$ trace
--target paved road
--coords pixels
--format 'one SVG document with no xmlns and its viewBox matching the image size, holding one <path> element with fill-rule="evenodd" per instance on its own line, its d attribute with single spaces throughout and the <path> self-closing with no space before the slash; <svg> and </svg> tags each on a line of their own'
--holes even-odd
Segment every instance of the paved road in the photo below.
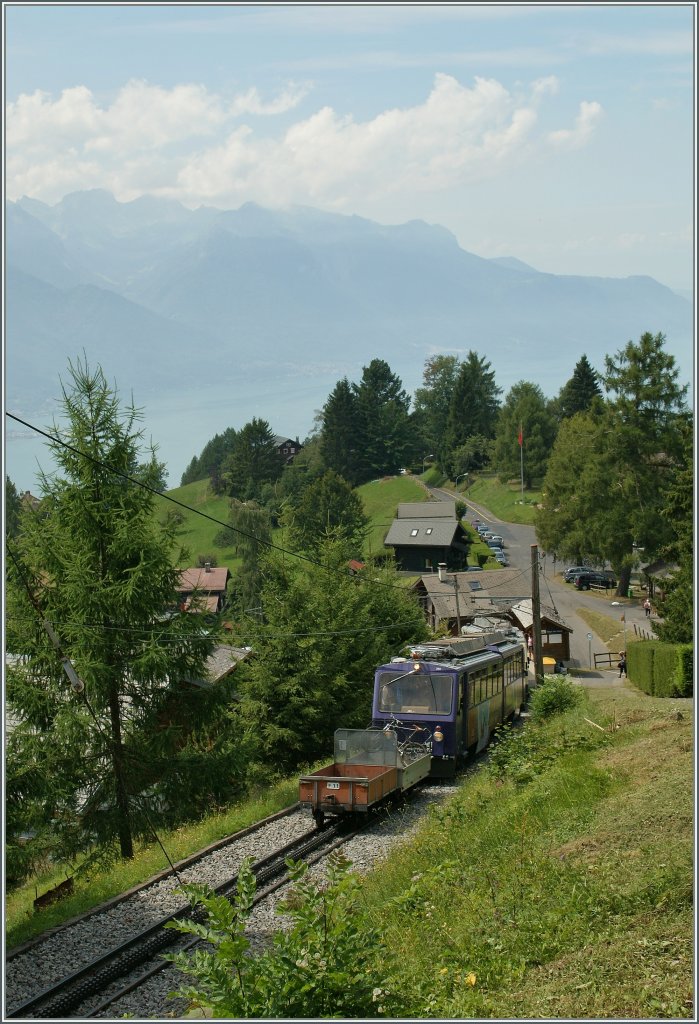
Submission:
<svg viewBox="0 0 699 1024">
<path fill-rule="evenodd" d="M 650 634 L 651 626 L 640 603 L 618 598 L 611 592 L 606 595 L 594 592 L 579 592 L 570 584 L 564 583 L 560 574 L 565 566 L 548 556 L 542 559 L 542 572 L 540 578 L 540 598 L 542 605 L 553 607 L 573 630 L 571 637 L 571 658 L 568 664 L 572 668 L 590 669 L 590 654 L 606 652 L 607 648 L 602 640 L 578 614 L 578 609 L 587 608 L 617 619 L 619 623 L 619 633 L 617 641 L 609 646 L 618 652 L 624 649 L 624 626 L 628 635 L 634 636 L 634 624 Z M 507 556 L 511 567 L 527 572 L 530 581 L 531 546 L 537 542 L 534 527 L 505 522 L 499 519 L 488 510 L 459 494 L 440 488 L 429 488 L 437 500 L 451 500 L 455 498 L 465 501 L 468 507 L 467 518 L 472 519 L 476 517 L 485 522 L 494 524 L 505 542 Z M 592 684 L 595 678 L 607 686 L 617 678 L 616 672 L 605 671 L 588 678 Z M 592 642 L 586 638 L 592 632 Z M 621 619 L 622 613 L 626 618 L 625 624 Z"/>
</svg>

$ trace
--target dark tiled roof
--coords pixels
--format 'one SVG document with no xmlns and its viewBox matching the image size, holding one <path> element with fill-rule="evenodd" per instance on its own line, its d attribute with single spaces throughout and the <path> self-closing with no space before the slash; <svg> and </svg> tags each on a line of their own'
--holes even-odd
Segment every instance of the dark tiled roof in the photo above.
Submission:
<svg viewBox="0 0 699 1024">
<path fill-rule="evenodd" d="M 456 521 L 456 506 L 454 501 L 430 501 L 426 502 L 399 503 L 396 518 L 401 519 L 421 519 L 450 518 Z"/>
<path fill-rule="evenodd" d="M 457 534 L 462 535 L 463 531 L 457 519 L 439 518 L 432 520 L 424 518 L 415 519 L 397 519 L 393 521 L 384 542 L 384 546 L 450 547 Z"/>
</svg>

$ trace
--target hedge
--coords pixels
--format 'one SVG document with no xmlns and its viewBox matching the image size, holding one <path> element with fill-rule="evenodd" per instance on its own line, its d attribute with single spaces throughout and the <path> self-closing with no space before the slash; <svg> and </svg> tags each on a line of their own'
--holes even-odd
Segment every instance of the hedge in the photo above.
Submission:
<svg viewBox="0 0 699 1024">
<path fill-rule="evenodd" d="M 656 640 L 636 642 L 630 645 L 627 654 L 627 666 L 628 676 L 635 685 L 648 694 L 659 697 L 687 697 L 693 695 L 693 644 L 673 644 Z"/>
</svg>

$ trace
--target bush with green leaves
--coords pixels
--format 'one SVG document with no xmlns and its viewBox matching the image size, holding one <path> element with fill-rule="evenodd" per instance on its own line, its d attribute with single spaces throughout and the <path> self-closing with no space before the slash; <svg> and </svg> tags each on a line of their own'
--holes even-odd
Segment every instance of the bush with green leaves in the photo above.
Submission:
<svg viewBox="0 0 699 1024">
<path fill-rule="evenodd" d="M 306 877 L 307 864 L 287 860 L 290 877 L 294 883 L 288 897 L 278 906 L 278 912 L 288 915 L 291 925 L 276 932 L 270 947 L 258 956 L 251 955 L 245 927 L 253 906 L 256 884 L 249 858 L 240 869 L 236 896 L 232 901 L 196 884 L 183 886 L 193 908 L 204 908 L 206 923 L 190 920 L 165 925 L 206 940 L 212 948 L 165 955 L 179 970 L 195 979 L 195 984 L 173 993 L 216 1018 L 345 1018 L 398 1016 L 401 1008 L 385 984 L 388 956 L 378 931 L 371 924 L 358 900 L 360 883 L 342 854 L 336 853 L 329 858 L 325 883 L 316 885 Z"/>
<path fill-rule="evenodd" d="M 584 695 L 581 688 L 571 683 L 566 677 L 555 675 L 545 679 L 532 693 L 530 700 L 530 711 L 533 719 L 544 718 L 564 713 L 579 706 L 584 701 Z"/>
</svg>

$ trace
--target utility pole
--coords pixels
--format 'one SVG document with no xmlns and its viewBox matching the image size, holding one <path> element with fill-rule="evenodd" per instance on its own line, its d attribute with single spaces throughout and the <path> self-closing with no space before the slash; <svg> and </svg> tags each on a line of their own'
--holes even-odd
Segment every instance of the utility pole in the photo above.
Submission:
<svg viewBox="0 0 699 1024">
<path fill-rule="evenodd" d="M 438 577 L 440 582 L 451 582 L 455 590 L 457 629 L 457 635 L 461 637 L 461 622 L 459 596 L 459 591 L 458 574 L 447 574 L 446 569 L 446 563 L 438 563 Z M 447 575 L 452 576 L 453 580 L 451 581 L 447 579 Z"/>
<path fill-rule="evenodd" d="M 534 661 L 535 665 L 535 675 L 537 683 L 543 681 L 543 656 L 541 642 L 541 622 L 540 607 L 538 546 L 534 544 L 531 547 L 532 600 Z"/>
</svg>

